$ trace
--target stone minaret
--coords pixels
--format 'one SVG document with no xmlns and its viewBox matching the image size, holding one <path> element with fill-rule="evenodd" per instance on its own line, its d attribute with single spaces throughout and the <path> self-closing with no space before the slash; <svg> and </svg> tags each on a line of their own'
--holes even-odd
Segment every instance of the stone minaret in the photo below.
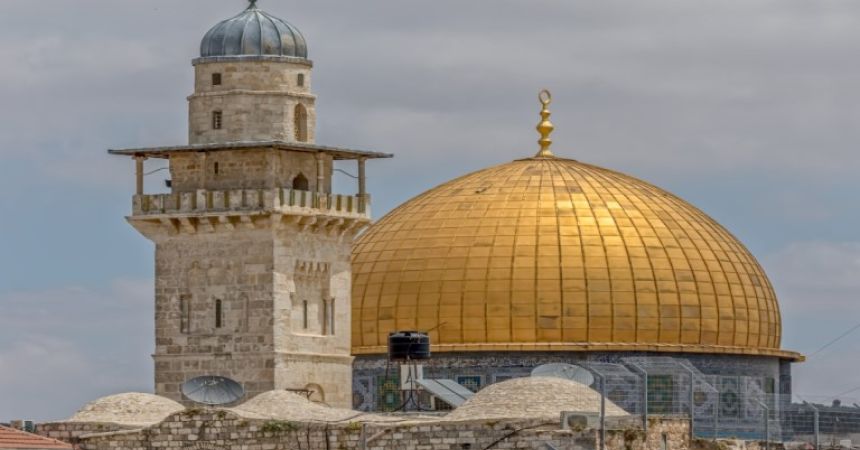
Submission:
<svg viewBox="0 0 860 450">
<path fill-rule="evenodd" d="M 253 2 L 246 11 L 215 26 L 203 39 L 200 58 L 195 60 L 195 93 L 189 97 L 189 144 L 175 147 L 115 150 L 110 152 L 136 159 L 137 189 L 129 222 L 155 244 L 155 393 L 187 403 L 181 392 L 182 383 L 200 375 L 221 375 L 243 383 L 248 397 L 274 388 L 305 392 L 316 400 L 340 407 L 351 407 L 350 307 L 351 251 L 353 236 L 369 222 L 369 198 L 365 191 L 364 161 L 391 155 L 314 145 L 315 99 L 311 92 L 311 67 L 304 39 L 295 27 L 258 9 Z M 171 193 L 151 195 L 144 194 L 144 161 L 155 158 L 169 160 Z M 334 160 L 357 160 L 359 181 L 357 195 L 332 195 L 332 173 Z"/>
</svg>

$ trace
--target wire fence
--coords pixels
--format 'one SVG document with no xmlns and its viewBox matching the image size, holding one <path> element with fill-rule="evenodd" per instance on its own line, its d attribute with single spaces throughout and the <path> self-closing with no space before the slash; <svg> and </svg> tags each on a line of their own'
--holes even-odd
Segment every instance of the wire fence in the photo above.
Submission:
<svg viewBox="0 0 860 450">
<path fill-rule="evenodd" d="M 674 358 L 625 358 L 622 363 L 582 363 L 597 378 L 592 386 L 601 393 L 605 399 L 633 415 L 640 416 L 646 429 L 650 420 L 659 417 L 681 417 L 692 418 L 691 437 L 704 440 L 737 439 L 790 444 L 785 447 L 804 449 L 843 449 L 860 448 L 860 401 L 817 397 L 801 397 L 774 393 L 775 387 L 764 377 L 733 377 L 705 375 L 686 360 Z"/>
<path fill-rule="evenodd" d="M 707 440 L 730 439 L 784 443 L 787 449 L 833 449 L 860 448 L 860 400 L 780 394 L 778 381 L 772 376 L 742 376 L 705 374 L 686 359 L 648 356 L 623 358 L 610 362 L 576 362 L 594 376 L 589 385 L 602 394 L 602 411 L 618 407 L 642 421 L 642 426 L 647 429 L 653 420 L 666 417 L 687 419 L 691 424 L 691 438 Z M 384 383 L 369 384 L 362 399 L 375 399 L 377 407 L 390 411 L 411 410 L 449 410 L 451 406 L 424 391 L 413 397 L 406 398 L 396 370 L 384 377 Z M 481 375 L 458 376 L 444 375 L 472 391 L 477 391 L 484 387 Z M 495 376 L 493 383 L 512 377 L 528 376 L 529 370 L 524 369 L 505 378 Z M 604 416 L 600 421 L 602 433 L 606 431 Z M 357 408 L 362 408 L 364 403 L 356 402 Z"/>
</svg>

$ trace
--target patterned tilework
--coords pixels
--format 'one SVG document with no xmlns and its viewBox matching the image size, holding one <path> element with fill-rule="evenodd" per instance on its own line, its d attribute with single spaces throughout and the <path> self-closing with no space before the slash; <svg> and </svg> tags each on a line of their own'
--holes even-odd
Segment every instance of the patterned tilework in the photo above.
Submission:
<svg viewBox="0 0 860 450">
<path fill-rule="evenodd" d="M 776 296 L 766 275 L 751 253 L 724 228 L 695 207 L 665 191 L 627 175 L 570 160 L 555 158 L 520 160 L 472 173 L 430 190 L 394 210 L 365 232 L 353 250 L 353 354 L 384 353 L 388 333 L 395 330 L 430 330 L 435 352 L 506 350 L 591 350 L 660 351 L 775 355 L 798 360 L 801 355 L 780 350 L 781 322 Z"/>
</svg>

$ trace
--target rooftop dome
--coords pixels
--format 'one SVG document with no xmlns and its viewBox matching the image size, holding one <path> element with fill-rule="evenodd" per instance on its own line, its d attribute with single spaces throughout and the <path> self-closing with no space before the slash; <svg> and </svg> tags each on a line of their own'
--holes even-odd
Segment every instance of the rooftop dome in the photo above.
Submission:
<svg viewBox="0 0 860 450">
<path fill-rule="evenodd" d="M 547 377 L 524 377 L 509 380 L 491 385 L 483 389 L 462 405 L 449 414 L 445 419 L 454 421 L 496 419 L 537 419 L 558 420 L 562 411 L 600 412 L 601 395 L 596 391 L 582 384 L 566 379 Z M 625 416 L 629 414 L 608 399 L 605 406 L 607 416 Z"/>
<path fill-rule="evenodd" d="M 345 421 L 368 422 L 383 422 L 400 420 L 397 418 L 365 413 L 347 409 L 335 408 L 310 401 L 305 397 L 292 392 L 277 390 L 273 390 L 258 395 L 239 406 L 227 409 L 240 416 L 251 419 L 267 419 L 291 421 L 338 422 Z"/>
<path fill-rule="evenodd" d="M 174 413 L 185 410 L 184 406 L 172 400 L 157 395 L 142 393 L 122 393 L 101 398 L 87 404 L 66 422 L 101 423 L 113 423 L 122 425 L 145 426 L 157 423 Z"/>
<path fill-rule="evenodd" d="M 293 57 L 306 59 L 308 55 L 306 41 L 298 29 L 284 20 L 271 15 L 259 9 L 256 5 L 256 0 L 252 0 L 250 6 L 243 12 L 229 19 L 220 22 L 207 32 L 201 43 L 201 57 L 262 56 L 272 56 Z"/>
<path fill-rule="evenodd" d="M 519 350 L 616 351 L 655 351 L 768 355 L 800 360 L 801 355 L 780 350 L 781 320 L 776 296 L 767 276 L 750 252 L 722 226 L 695 207 L 668 192 L 628 175 L 556 156 L 540 156 L 519 160 L 471 173 L 430 190 L 396 208 L 370 228 L 358 240 L 353 252 L 353 354 L 385 354 L 388 333 L 397 330 L 430 330 L 434 352 Z"/>
</svg>

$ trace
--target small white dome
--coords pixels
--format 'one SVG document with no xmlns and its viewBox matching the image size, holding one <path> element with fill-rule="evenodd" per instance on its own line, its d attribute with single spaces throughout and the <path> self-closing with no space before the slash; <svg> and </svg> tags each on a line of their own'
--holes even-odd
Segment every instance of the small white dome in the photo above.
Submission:
<svg viewBox="0 0 860 450">
<path fill-rule="evenodd" d="M 167 398 L 147 393 L 122 393 L 101 398 L 91 402 L 86 405 L 65 422 L 92 423 L 111 423 L 132 426 L 148 426 L 162 421 L 170 415 L 185 409 L 183 405 Z"/>
<path fill-rule="evenodd" d="M 365 413 L 348 409 L 334 408 L 318 403 L 313 402 L 298 394 L 286 391 L 275 390 L 260 394 L 240 405 L 227 410 L 245 418 L 254 419 L 265 419 L 302 422 L 344 422 L 348 421 L 361 422 L 386 422 L 403 420 L 399 418 Z"/>
<path fill-rule="evenodd" d="M 524 377 L 509 380 L 488 386 L 462 405 L 446 416 L 447 420 L 459 421 L 481 419 L 537 419 L 558 420 L 562 411 L 594 412 L 599 414 L 601 397 L 598 392 L 582 384 L 565 379 L 549 377 Z M 606 404 L 606 416 L 626 416 L 628 413 L 607 399 Z"/>
</svg>

